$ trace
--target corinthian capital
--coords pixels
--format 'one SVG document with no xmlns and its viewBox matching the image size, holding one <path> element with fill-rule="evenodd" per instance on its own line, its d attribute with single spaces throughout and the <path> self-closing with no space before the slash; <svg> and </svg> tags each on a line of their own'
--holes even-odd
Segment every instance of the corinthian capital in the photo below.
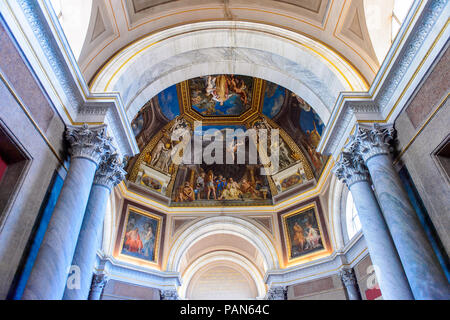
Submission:
<svg viewBox="0 0 450 320">
<path fill-rule="evenodd" d="M 371 158 L 377 155 L 386 154 L 390 154 L 390 142 L 394 139 L 394 135 L 395 131 L 392 126 L 381 126 L 375 123 L 373 126 L 362 126 L 358 124 L 356 130 L 355 139 L 354 143 L 357 144 L 357 148 L 359 152 L 363 158 L 365 162 Z"/>
<path fill-rule="evenodd" d="M 85 123 L 82 127 L 68 126 L 66 132 L 66 138 L 70 145 L 70 153 L 72 158 L 86 158 L 92 160 L 98 165 L 105 155 L 114 151 L 114 148 L 111 143 L 111 138 L 106 137 L 106 125 L 94 127 L 90 127 Z"/>
<path fill-rule="evenodd" d="M 369 174 L 368 170 L 364 164 L 362 157 L 353 149 L 348 149 L 350 150 L 343 151 L 341 155 L 341 159 L 337 162 L 334 168 L 334 172 L 338 178 L 350 188 L 350 186 L 357 182 L 364 181 L 369 181 Z"/>
<path fill-rule="evenodd" d="M 104 186 L 111 190 L 113 188 L 125 179 L 126 174 L 127 174 L 124 168 L 125 163 L 120 162 L 118 154 L 113 154 L 105 157 L 100 164 L 97 170 L 94 180 L 94 184 L 96 184 Z"/>
<path fill-rule="evenodd" d="M 354 273 L 353 269 L 342 269 L 339 274 L 341 278 L 341 279 L 346 287 L 348 286 L 355 285 L 357 282 L 356 277 Z"/>
<path fill-rule="evenodd" d="M 287 288 L 285 287 L 273 287 L 269 289 L 267 295 L 267 300 L 287 300 Z"/>
</svg>

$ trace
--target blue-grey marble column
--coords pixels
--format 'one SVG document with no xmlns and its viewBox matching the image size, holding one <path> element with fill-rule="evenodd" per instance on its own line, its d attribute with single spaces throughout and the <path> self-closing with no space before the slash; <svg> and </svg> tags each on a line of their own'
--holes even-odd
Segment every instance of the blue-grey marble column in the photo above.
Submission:
<svg viewBox="0 0 450 320">
<path fill-rule="evenodd" d="M 91 282 L 88 298 L 88 300 L 101 300 L 104 288 L 109 280 L 107 276 L 102 274 L 94 274 L 92 278 L 92 284 Z"/>
<path fill-rule="evenodd" d="M 106 137 L 106 126 L 92 127 L 85 125 L 81 127 L 67 127 L 66 138 L 70 145 L 71 162 L 70 167 L 47 230 L 22 298 L 26 300 L 60 300 L 63 296 L 75 249 L 93 180 L 98 165 L 103 157 L 111 150 L 111 140 Z"/>
<path fill-rule="evenodd" d="M 347 268 L 343 268 L 339 273 L 341 279 L 345 286 L 346 290 L 349 300 L 362 300 L 357 281 L 356 277 L 354 273 L 353 269 Z"/>
<path fill-rule="evenodd" d="M 87 300 L 89 295 L 96 257 L 96 253 L 99 247 L 107 202 L 112 189 L 124 179 L 126 174 L 123 163 L 120 162 L 117 154 L 113 154 L 103 160 L 98 167 L 90 194 L 88 203 L 72 263 L 73 266 L 78 266 L 81 274 L 80 282 L 80 286 L 75 288 L 67 285 L 64 295 L 64 300 Z"/>
<path fill-rule="evenodd" d="M 390 147 L 389 142 L 393 140 L 394 128 L 386 126 L 382 127 L 376 124 L 372 126 L 358 126 L 352 148 L 361 154 L 369 170 L 378 200 L 401 260 L 411 288 L 415 298 L 420 300 L 441 299 L 450 299 L 450 286 L 431 246 L 415 211 L 409 200 L 408 196 L 402 185 L 399 175 L 395 170 L 390 155 Z"/>
<path fill-rule="evenodd" d="M 349 188 L 353 198 L 356 207 L 372 262 L 376 268 L 378 281 L 384 300 L 410 300 L 414 299 L 399 257 L 378 203 L 374 193 L 371 187 L 368 169 L 365 166 L 362 159 L 357 153 L 346 150 L 341 154 L 341 158 L 336 165 L 334 170 L 337 177 L 343 181 Z"/>
</svg>

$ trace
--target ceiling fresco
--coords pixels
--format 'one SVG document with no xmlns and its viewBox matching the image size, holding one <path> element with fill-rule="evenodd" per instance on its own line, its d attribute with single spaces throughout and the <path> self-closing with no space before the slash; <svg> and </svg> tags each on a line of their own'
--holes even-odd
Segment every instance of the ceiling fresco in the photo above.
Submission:
<svg viewBox="0 0 450 320">
<path fill-rule="evenodd" d="M 128 180 L 146 189 L 167 196 L 171 206 L 219 206 L 268 205 L 273 204 L 273 197 L 289 190 L 314 185 L 321 173 L 327 160 L 316 151 L 325 126 L 313 108 L 300 97 L 280 86 L 260 79 L 236 75 L 212 75 L 188 80 L 168 88 L 149 101 L 140 111 L 131 124 L 142 154 L 129 160 L 128 170 L 129 174 Z M 263 131 L 268 133 L 267 149 L 259 149 L 253 159 L 250 152 L 252 144 L 261 145 L 260 137 L 248 135 L 241 141 L 236 137 L 229 140 L 224 138 L 228 132 L 250 132 L 249 128 L 258 133 Z M 279 167 L 269 172 L 271 165 L 269 154 L 274 147 L 279 151 Z M 203 155 L 212 146 L 214 141 L 213 160 L 203 159 Z M 199 145 L 195 145 L 195 137 L 201 137 Z M 271 140 L 274 135 L 279 135 L 279 140 Z M 238 155 L 241 146 L 245 152 Z M 202 126 L 196 127 L 200 121 Z"/>
</svg>

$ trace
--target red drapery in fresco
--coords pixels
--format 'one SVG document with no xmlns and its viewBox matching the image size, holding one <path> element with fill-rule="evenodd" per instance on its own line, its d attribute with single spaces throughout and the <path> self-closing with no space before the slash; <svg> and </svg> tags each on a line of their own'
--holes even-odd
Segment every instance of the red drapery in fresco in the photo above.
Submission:
<svg viewBox="0 0 450 320">
<path fill-rule="evenodd" d="M 0 181 L 2 180 L 3 176 L 6 171 L 7 165 L 6 163 L 1 156 L 0 154 Z"/>
</svg>

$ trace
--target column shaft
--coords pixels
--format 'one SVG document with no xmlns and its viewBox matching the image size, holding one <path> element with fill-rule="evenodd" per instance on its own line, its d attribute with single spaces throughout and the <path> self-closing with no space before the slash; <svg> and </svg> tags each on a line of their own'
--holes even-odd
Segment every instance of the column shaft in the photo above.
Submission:
<svg viewBox="0 0 450 320">
<path fill-rule="evenodd" d="M 389 233 L 388 228 L 384 219 L 382 213 L 372 189 L 370 185 L 367 181 L 360 181 L 350 186 L 350 188 L 362 227 L 364 235 L 369 251 L 371 259 L 377 272 L 377 277 L 384 300 L 411 300 L 413 297 L 408 282 L 395 246 Z"/>
<path fill-rule="evenodd" d="M 383 213 L 401 260 L 415 298 L 420 300 L 435 299 L 450 299 L 450 287 L 417 216 L 403 188 L 399 177 L 393 166 L 390 156 L 386 153 L 382 153 L 371 157 L 366 161 Z"/>
<path fill-rule="evenodd" d="M 81 273 L 80 284 L 80 289 L 76 288 L 72 289 L 66 288 L 63 300 L 87 300 L 91 286 L 96 257 L 96 253 L 99 248 L 99 245 L 107 202 L 111 191 L 105 186 L 94 184 L 90 193 L 89 199 L 85 215 L 79 237 L 72 263 L 80 268 Z"/>
<path fill-rule="evenodd" d="M 84 158 L 73 158 L 59 198 L 55 208 L 46 233 L 25 289 L 22 299 L 51 300 L 60 300 L 63 296 L 68 274 L 71 264 L 88 199 L 95 173 L 97 165 L 94 161 Z"/>
</svg>

